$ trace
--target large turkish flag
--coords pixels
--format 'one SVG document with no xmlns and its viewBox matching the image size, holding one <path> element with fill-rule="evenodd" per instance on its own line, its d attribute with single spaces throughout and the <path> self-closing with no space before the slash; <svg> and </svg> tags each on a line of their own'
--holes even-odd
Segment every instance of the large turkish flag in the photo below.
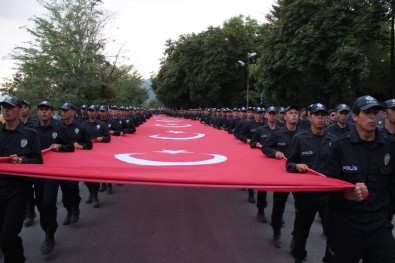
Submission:
<svg viewBox="0 0 395 263">
<path fill-rule="evenodd" d="M 73 153 L 62 153 L 46 151 L 43 155 L 44 164 L 18 164 L 0 163 L 0 172 L 9 174 L 72 180 L 138 184 L 191 186 L 212 187 L 243 188 L 257 188 L 270 191 L 307 191 L 340 190 L 354 186 L 345 182 L 328 178 L 312 171 L 307 174 L 299 174 L 287 173 L 285 169 L 285 161 L 267 158 L 257 149 L 252 149 L 224 131 L 217 130 L 203 125 L 199 122 L 157 115 L 153 117 L 133 134 L 120 137 L 112 137 L 111 143 L 94 143 L 93 150 L 77 150 Z"/>
</svg>

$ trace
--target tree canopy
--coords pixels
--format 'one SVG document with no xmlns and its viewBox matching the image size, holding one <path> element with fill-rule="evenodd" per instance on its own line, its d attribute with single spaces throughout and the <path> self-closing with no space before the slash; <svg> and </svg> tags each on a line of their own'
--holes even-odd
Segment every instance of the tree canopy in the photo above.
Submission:
<svg viewBox="0 0 395 263">
<path fill-rule="evenodd" d="M 223 107 L 231 105 L 240 106 L 245 106 L 246 94 L 246 68 L 239 65 L 237 60 L 247 60 L 247 54 L 256 50 L 264 32 L 256 20 L 239 16 L 230 19 L 224 22 L 223 27 L 210 27 L 205 31 L 198 34 L 183 35 L 176 41 L 167 40 L 166 44 L 165 55 L 162 59 L 159 73 L 153 78 L 153 89 L 158 97 L 166 106 L 178 108 L 183 107 L 199 107 L 218 106 Z M 255 90 L 255 100 L 259 95 Z"/>
<path fill-rule="evenodd" d="M 69 101 L 78 104 L 92 103 L 99 104 L 140 104 L 147 99 L 147 92 L 141 88 L 141 77 L 132 65 L 118 65 L 117 60 L 122 49 L 115 55 L 115 59 L 111 62 L 104 54 L 106 43 L 110 40 L 103 35 L 103 31 L 107 23 L 113 16 L 100 8 L 100 1 L 92 0 L 77 0 L 73 1 L 59 0 L 39 1 L 47 11 L 47 17 L 33 17 L 32 20 L 34 24 L 34 28 L 25 28 L 32 37 L 31 41 L 17 47 L 12 54 L 12 58 L 18 61 L 18 69 L 12 82 L 7 84 L 8 92 L 29 100 L 33 103 L 43 99 L 48 99 L 57 104 Z"/>
<path fill-rule="evenodd" d="M 182 35 L 176 41 L 168 40 L 165 46 L 165 52 L 159 73 L 154 78 L 153 87 L 159 98 L 167 107 L 221 107 L 244 106 L 246 95 L 246 79 L 249 79 L 252 105 L 258 106 L 260 102 L 278 104 L 295 103 L 306 105 L 319 101 L 331 106 L 341 102 L 351 103 L 358 95 L 369 94 L 381 100 L 387 99 L 391 93 L 390 22 L 392 12 L 390 0 L 278 0 L 267 17 L 267 23 L 259 24 L 256 20 L 239 16 L 225 21 L 222 27 L 211 27 L 198 34 Z M 257 52 L 257 57 L 249 61 L 246 55 L 251 52 Z M 244 62 L 244 68 L 235 62 L 239 60 Z"/>
</svg>

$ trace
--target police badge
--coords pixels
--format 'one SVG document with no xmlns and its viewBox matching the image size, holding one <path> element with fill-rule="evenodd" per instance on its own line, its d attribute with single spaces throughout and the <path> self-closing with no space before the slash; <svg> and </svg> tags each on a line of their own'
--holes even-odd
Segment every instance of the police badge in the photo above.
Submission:
<svg viewBox="0 0 395 263">
<path fill-rule="evenodd" d="M 22 148 L 26 147 L 26 146 L 28 143 L 27 139 L 22 139 L 21 142 L 21 146 Z"/>
<path fill-rule="evenodd" d="M 53 132 L 52 134 L 52 138 L 55 139 L 56 139 L 58 135 L 57 132 Z"/>
<path fill-rule="evenodd" d="M 387 153 L 384 157 L 384 162 L 385 166 L 387 166 L 390 160 L 390 155 Z"/>
</svg>

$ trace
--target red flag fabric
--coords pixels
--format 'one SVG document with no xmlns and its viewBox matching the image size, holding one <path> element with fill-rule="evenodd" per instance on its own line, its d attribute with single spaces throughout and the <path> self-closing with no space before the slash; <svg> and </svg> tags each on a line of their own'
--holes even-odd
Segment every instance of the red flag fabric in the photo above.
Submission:
<svg viewBox="0 0 395 263">
<path fill-rule="evenodd" d="M 92 150 L 77 150 L 73 153 L 61 153 L 48 151 L 43 154 L 44 164 L 14 164 L 6 163 L 7 158 L 1 158 L 0 173 L 67 180 L 106 182 L 129 184 L 137 184 L 210 187 L 233 188 L 252 188 L 270 191 L 319 191 L 342 190 L 354 186 L 346 182 L 328 178 L 313 171 L 306 174 L 287 173 L 285 169 L 285 160 L 278 160 L 265 157 L 259 149 L 252 149 L 224 131 L 218 130 L 205 126 L 199 122 L 159 115 L 155 115 L 138 129 L 136 133 L 117 137 L 113 136 L 110 143 L 103 143 L 95 142 Z"/>
</svg>

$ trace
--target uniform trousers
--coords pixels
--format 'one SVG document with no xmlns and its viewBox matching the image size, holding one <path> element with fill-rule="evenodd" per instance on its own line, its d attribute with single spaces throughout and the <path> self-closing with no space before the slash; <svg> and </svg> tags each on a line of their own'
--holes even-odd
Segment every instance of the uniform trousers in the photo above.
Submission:
<svg viewBox="0 0 395 263">
<path fill-rule="evenodd" d="M 96 197 L 98 196 L 98 192 L 100 187 L 100 183 L 86 182 L 85 183 L 88 189 L 91 196 L 92 197 Z"/>
<path fill-rule="evenodd" d="M 58 226 L 57 221 L 57 205 L 56 207 L 59 185 L 60 181 L 51 179 L 34 179 L 34 188 L 36 199 L 38 211 L 40 212 L 40 224 L 42 228 L 47 234 L 52 235 L 56 232 Z"/>
<path fill-rule="evenodd" d="M 323 262 L 328 263 L 358 263 L 361 258 L 364 263 L 391 263 L 395 262 L 395 241 L 392 232 L 393 225 L 385 217 L 371 222 L 354 222 L 348 219 L 334 216 L 330 216 L 328 223 L 327 248 Z"/>
<path fill-rule="evenodd" d="M 327 207 L 328 195 L 327 193 L 317 192 L 296 192 L 298 193 L 293 193 L 295 201 L 296 212 L 295 217 L 293 236 L 293 247 L 291 250 L 293 257 L 300 260 L 304 259 L 307 255 L 306 246 L 307 239 L 309 235 L 311 226 L 318 212 L 322 220 L 323 224 L 323 230 L 326 235 L 325 218 L 325 212 Z"/>
<path fill-rule="evenodd" d="M 18 236 L 23 226 L 24 217 L 27 201 L 27 185 L 24 179 L 0 179 L 0 242 L 4 257 L 4 263 L 17 263 L 25 261 L 22 239 Z"/>
<path fill-rule="evenodd" d="M 257 205 L 258 211 L 262 211 L 266 208 L 267 204 L 267 193 L 266 191 L 262 191 L 258 190 L 257 193 Z"/>
<path fill-rule="evenodd" d="M 285 210 L 285 207 L 287 199 L 290 193 L 288 192 L 274 192 L 273 195 L 273 205 L 271 219 L 271 224 L 275 234 L 280 234 L 281 229 L 283 220 L 283 214 Z"/>
<path fill-rule="evenodd" d="M 34 195 L 33 181 L 29 179 L 27 191 L 28 191 L 27 211 L 25 212 L 30 213 L 34 213 L 35 211 L 36 201 Z"/>
<path fill-rule="evenodd" d="M 79 205 L 81 198 L 80 199 L 79 182 L 77 181 L 62 181 L 61 180 L 60 185 L 62 192 L 62 202 L 68 213 L 71 213 L 73 207 L 79 207 Z"/>
</svg>

